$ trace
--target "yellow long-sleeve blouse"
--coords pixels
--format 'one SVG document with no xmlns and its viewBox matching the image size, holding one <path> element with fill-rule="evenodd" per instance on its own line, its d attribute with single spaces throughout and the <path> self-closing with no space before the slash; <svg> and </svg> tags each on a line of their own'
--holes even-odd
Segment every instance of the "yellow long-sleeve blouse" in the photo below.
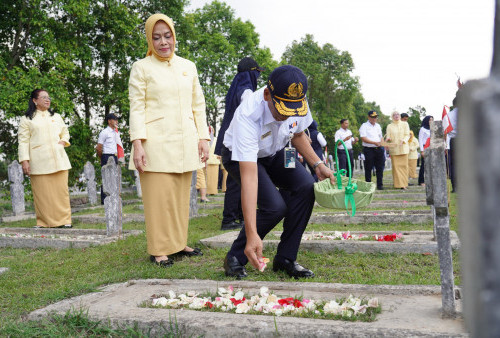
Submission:
<svg viewBox="0 0 500 338">
<path fill-rule="evenodd" d="M 419 144 L 418 139 L 417 140 L 414 136 L 413 138 L 410 142 L 409 140 L 409 150 L 408 159 L 418 159 Z"/>
<path fill-rule="evenodd" d="M 203 167 L 198 152 L 198 143 L 200 139 L 210 139 L 206 120 L 205 101 L 198 77 L 195 63 L 175 55 L 168 61 L 162 62 L 152 55 L 133 63 L 129 81 L 130 120 L 130 141 L 141 139 L 146 155 L 147 165 L 144 171 L 179 173 L 196 170 Z M 129 164 L 129 169 L 136 169 L 133 160 L 133 149 Z"/>
<path fill-rule="evenodd" d="M 18 132 L 18 152 L 19 162 L 28 160 L 30 164 L 30 174 L 34 175 L 49 174 L 63 170 L 67 170 L 71 169 L 71 165 L 64 148 L 70 145 L 69 140 L 70 137 L 68 129 L 61 116 L 56 113 L 51 116 L 48 111 L 41 111 L 37 110 L 31 120 L 23 116 L 20 121 Z M 65 141 L 65 146 L 59 144 L 59 141 Z"/>
<path fill-rule="evenodd" d="M 207 161 L 207 164 L 210 165 L 219 165 L 221 162 L 217 155 L 215 155 L 215 148 L 217 140 L 217 136 L 216 138 L 215 136 L 210 147 L 209 158 Z"/>
<path fill-rule="evenodd" d="M 403 121 L 394 121 L 387 126 L 386 132 L 387 138 L 390 138 L 390 143 L 395 143 L 395 146 L 389 148 L 390 155 L 394 155 L 395 156 L 400 155 L 404 155 L 409 153 L 408 141 L 410 136 L 410 131 L 408 123 Z M 404 143 L 401 146 L 401 141 Z"/>
</svg>

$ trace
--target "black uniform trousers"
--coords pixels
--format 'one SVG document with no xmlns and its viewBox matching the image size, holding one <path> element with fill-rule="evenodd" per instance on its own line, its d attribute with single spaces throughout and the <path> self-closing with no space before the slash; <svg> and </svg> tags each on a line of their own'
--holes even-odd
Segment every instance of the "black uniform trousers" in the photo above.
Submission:
<svg viewBox="0 0 500 338">
<path fill-rule="evenodd" d="M 456 172 L 455 168 L 456 160 L 456 142 L 457 142 L 455 137 L 454 137 L 450 139 L 450 149 L 448 153 L 449 167 L 450 178 L 452 186 L 452 190 L 456 192 Z"/>
<path fill-rule="evenodd" d="M 363 151 L 365 156 L 365 182 L 371 182 L 371 171 L 374 166 L 376 170 L 377 184 L 377 188 L 383 188 L 383 173 L 385 162 L 385 153 L 383 147 L 363 147 Z"/>
<path fill-rule="evenodd" d="M 347 173 L 346 177 L 349 177 L 349 170 L 348 166 L 346 150 L 344 149 L 337 149 L 337 153 L 339 168 L 341 169 L 345 169 Z M 354 171 L 354 165 L 353 150 L 351 149 L 352 150 L 348 150 L 349 156 L 350 158 L 351 170 Z"/>
<path fill-rule="evenodd" d="M 425 183 L 425 178 L 424 180 L 425 174 L 424 176 L 425 170 L 425 160 L 423 156 L 421 156 L 420 167 L 419 171 L 418 184 L 420 185 Z"/>
<path fill-rule="evenodd" d="M 275 155 L 258 159 L 257 163 L 258 173 L 258 187 L 256 224 L 258 235 L 262 240 L 284 217 L 283 230 L 277 250 L 277 255 L 295 262 L 302 237 L 311 215 L 315 200 L 313 187 L 314 179 L 303 166 L 297 164 L 295 168 L 284 168 L 284 149 L 280 149 Z M 244 227 L 232 245 L 229 254 L 236 257 L 241 264 L 245 265 L 248 261 L 244 251 L 246 244 L 246 236 Z M 231 176 L 241 185 L 239 162 L 231 160 L 231 152 L 224 146 L 221 151 L 223 165 Z"/>
<path fill-rule="evenodd" d="M 108 159 L 109 157 L 113 157 L 115 161 L 116 164 L 118 164 L 118 159 L 116 155 L 112 154 L 102 154 L 101 159 L 101 167 L 107 164 Z M 104 205 L 104 200 L 106 196 L 105 195 L 103 191 L 103 185 L 101 185 L 101 204 Z"/>
<path fill-rule="evenodd" d="M 224 198 L 224 204 L 222 224 L 228 224 L 235 221 L 243 220 L 243 217 L 241 207 L 241 189 L 239 183 L 235 180 L 228 174 L 226 181 L 226 190 Z"/>
</svg>

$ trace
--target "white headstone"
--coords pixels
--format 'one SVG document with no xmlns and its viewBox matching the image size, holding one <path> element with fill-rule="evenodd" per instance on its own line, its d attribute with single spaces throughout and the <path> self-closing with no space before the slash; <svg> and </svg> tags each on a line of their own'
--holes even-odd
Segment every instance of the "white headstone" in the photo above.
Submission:
<svg viewBox="0 0 500 338">
<path fill-rule="evenodd" d="M 121 167 L 115 163 L 114 157 L 110 157 L 106 165 L 101 168 L 104 194 L 107 196 L 104 201 L 105 214 L 107 229 L 107 235 L 112 236 L 121 235 L 122 231 L 122 210 L 121 189 Z"/>
<path fill-rule="evenodd" d="M 15 159 L 8 167 L 8 178 L 10 182 L 10 189 L 12 208 L 14 215 L 18 215 L 24 213 L 25 211 L 24 187 L 23 182 L 24 178 L 23 174 L 22 167 Z"/>
<path fill-rule="evenodd" d="M 84 167 L 84 174 L 86 178 L 87 182 L 87 188 L 88 200 L 91 205 L 96 205 L 97 203 L 97 194 L 95 176 L 95 171 L 94 167 L 90 162 L 86 162 L 86 163 Z"/>
</svg>

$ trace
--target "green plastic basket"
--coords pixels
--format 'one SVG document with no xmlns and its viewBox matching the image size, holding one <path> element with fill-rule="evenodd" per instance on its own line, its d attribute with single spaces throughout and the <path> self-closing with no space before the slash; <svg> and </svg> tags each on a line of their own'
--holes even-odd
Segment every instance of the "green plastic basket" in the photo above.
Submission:
<svg viewBox="0 0 500 338">
<path fill-rule="evenodd" d="M 314 189 L 316 201 L 323 207 L 338 209 L 345 209 L 349 212 L 349 203 L 351 206 L 352 211 L 350 216 L 354 216 L 357 208 L 361 208 L 370 204 L 373 199 L 376 187 L 376 184 L 372 182 L 359 181 L 355 179 L 352 179 L 352 173 L 350 159 L 345 143 L 341 140 L 336 142 L 335 150 L 336 172 L 335 174 L 337 182 L 336 186 L 331 183 L 330 179 L 326 179 L 320 182 L 314 183 Z M 339 168 L 337 152 L 337 147 L 339 143 L 342 143 L 347 155 L 347 161 L 349 168 L 349 177 L 345 177 L 346 173 L 344 169 L 340 170 Z"/>
</svg>

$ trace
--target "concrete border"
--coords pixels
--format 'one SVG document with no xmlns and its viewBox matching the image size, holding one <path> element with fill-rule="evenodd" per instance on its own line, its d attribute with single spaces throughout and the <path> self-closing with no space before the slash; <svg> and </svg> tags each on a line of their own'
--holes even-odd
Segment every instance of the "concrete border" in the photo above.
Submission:
<svg viewBox="0 0 500 338">
<path fill-rule="evenodd" d="M 0 247 L 23 248 L 38 248 L 47 247 L 59 249 L 72 248 L 83 248 L 91 246 L 107 244 L 127 237 L 131 235 L 139 235 L 145 232 L 141 230 L 127 230 L 123 231 L 121 236 L 106 236 L 106 229 L 84 229 L 36 228 L 4 228 L 0 228 Z M 13 234 L 57 236 L 61 236 L 60 238 L 38 237 L 3 237 L 1 234 Z"/>
<path fill-rule="evenodd" d="M 462 319 L 440 319 L 440 286 L 421 286 L 361 285 L 326 283 L 306 283 L 196 280 L 133 280 L 129 282 L 111 285 L 103 288 L 98 292 L 68 299 L 32 312 L 28 315 L 28 320 L 39 320 L 55 313 L 62 314 L 72 310 L 84 309 L 92 320 L 108 321 L 113 327 L 137 325 L 142 330 L 149 331 L 151 336 L 158 336 L 165 333 L 172 323 L 179 328 L 183 336 L 227 337 L 273 336 L 277 333 L 286 337 L 386 337 L 406 337 L 410 336 L 429 337 L 439 336 L 456 337 L 467 337 Z M 170 289 L 178 293 L 193 290 L 201 292 L 209 291 L 213 292 L 219 287 L 229 287 L 241 288 L 246 292 L 256 293 L 263 284 L 280 296 L 302 296 L 314 299 L 331 299 L 352 295 L 360 297 L 378 297 L 382 307 L 382 312 L 374 322 L 355 322 L 289 317 L 278 317 L 259 315 L 244 315 L 216 312 L 205 312 L 182 309 L 177 310 L 171 309 L 143 308 L 138 306 L 153 295 L 166 294 Z"/>
<path fill-rule="evenodd" d="M 400 254 L 417 253 L 430 253 L 437 254 L 438 251 L 437 242 L 433 240 L 433 231 L 402 231 L 403 237 L 403 242 L 391 242 L 340 240 L 302 240 L 300 246 L 301 250 L 309 251 L 317 253 L 326 253 L 341 250 L 347 253 L 396 253 Z M 200 240 L 201 243 L 209 247 L 216 248 L 229 248 L 238 235 L 239 231 L 232 231 L 216 236 Z M 376 235 L 384 235 L 389 233 L 389 231 L 350 231 L 351 234 L 362 234 L 371 236 Z M 460 242 L 456 232 L 451 231 L 450 236 L 452 248 L 458 250 L 460 247 Z M 279 243 L 279 239 L 264 239 L 263 244 L 265 248 L 276 248 Z M 282 234 L 278 230 L 271 233 L 278 238 Z M 328 231 L 321 231 L 322 234 L 327 235 L 334 232 Z M 400 231 L 390 231 L 391 233 L 395 232 L 400 234 Z"/>
</svg>

